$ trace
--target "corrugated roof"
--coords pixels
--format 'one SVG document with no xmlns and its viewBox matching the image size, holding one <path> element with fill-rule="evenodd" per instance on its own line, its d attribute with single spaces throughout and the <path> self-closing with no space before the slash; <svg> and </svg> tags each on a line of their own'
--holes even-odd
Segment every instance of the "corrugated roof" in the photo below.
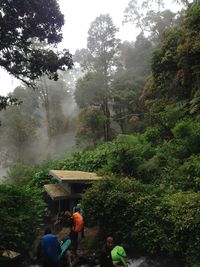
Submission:
<svg viewBox="0 0 200 267">
<path fill-rule="evenodd" d="M 54 200 L 66 199 L 68 198 L 70 194 L 65 190 L 64 189 L 60 184 L 46 184 L 45 186 L 44 184 L 44 188 L 51 198 Z"/>
<path fill-rule="evenodd" d="M 71 182 L 82 182 L 93 181 L 101 179 L 102 178 L 95 173 L 89 172 L 76 171 L 60 170 L 50 170 L 50 174 L 53 176 L 58 180 L 62 182 L 68 181 Z"/>
</svg>

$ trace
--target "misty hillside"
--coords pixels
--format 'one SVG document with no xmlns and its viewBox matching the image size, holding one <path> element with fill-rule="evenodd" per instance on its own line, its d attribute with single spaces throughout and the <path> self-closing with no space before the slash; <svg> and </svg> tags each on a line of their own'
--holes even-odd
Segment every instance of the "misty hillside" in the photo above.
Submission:
<svg viewBox="0 0 200 267">
<path fill-rule="evenodd" d="M 0 65 L 23 83 L 5 97 L 0 96 L 0 218 L 0 262 L 2 266 L 12 266 L 6 262 L 3 252 L 9 250 L 20 253 L 20 266 L 28 266 L 35 260 L 38 241 L 44 228 L 48 223 L 45 216 L 47 208 L 53 213 L 56 205 L 51 204 L 44 189 L 43 185 L 59 183 L 49 174 L 49 170 L 67 170 L 97 173 L 102 179 L 93 183 L 81 196 L 81 202 L 89 227 L 98 227 L 98 232 L 93 241 L 88 241 L 88 249 L 91 253 L 101 247 L 104 236 L 114 232 L 116 244 L 122 244 L 133 259 L 142 257 L 171 258 L 177 262 L 177 266 L 194 267 L 200 266 L 199 240 L 200 222 L 200 38 L 200 4 L 199 0 L 189 1 L 177 1 L 181 9 L 177 12 L 165 8 L 164 1 L 130 1 L 124 11 L 124 23 L 129 23 L 138 29 L 138 36 L 131 41 L 118 39 L 118 30 L 110 14 L 101 14 L 92 21 L 88 30 L 87 47 L 75 51 L 73 55 L 66 49 L 59 52 L 54 48 L 62 39 L 61 28 L 64 24 L 64 18 L 59 8 L 57 0 L 52 0 L 47 6 L 44 1 L 29 1 L 31 11 L 26 11 L 26 1 L 19 5 L 18 1 L 7 1 L 0 5 Z"/>
</svg>

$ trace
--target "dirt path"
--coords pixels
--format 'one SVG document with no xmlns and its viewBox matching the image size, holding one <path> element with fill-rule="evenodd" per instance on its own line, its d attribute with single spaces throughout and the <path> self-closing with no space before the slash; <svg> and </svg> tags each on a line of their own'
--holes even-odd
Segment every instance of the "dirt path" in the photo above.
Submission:
<svg viewBox="0 0 200 267">
<path fill-rule="evenodd" d="M 93 227 L 91 228 L 85 227 L 84 232 L 84 238 L 81 237 L 81 234 L 79 234 L 78 249 L 77 254 L 80 255 L 86 254 L 88 253 L 92 243 L 98 231 L 98 229 L 97 227 Z M 63 227 L 57 234 L 59 240 L 60 240 L 64 238 L 64 236 L 69 235 L 70 229 L 70 228 Z"/>
<path fill-rule="evenodd" d="M 98 231 L 98 229 L 97 227 L 89 228 L 85 227 L 84 232 L 84 238 L 81 237 L 81 233 L 80 232 L 78 241 L 77 258 L 79 264 L 76 265 L 81 267 L 90 266 L 94 267 L 99 265 L 95 264 L 93 262 L 98 263 L 98 259 L 95 259 L 94 255 L 95 251 L 92 251 L 91 247 L 95 237 Z M 69 235 L 70 229 L 70 228 L 63 227 L 61 230 L 57 232 L 58 239 L 60 240 Z"/>
</svg>

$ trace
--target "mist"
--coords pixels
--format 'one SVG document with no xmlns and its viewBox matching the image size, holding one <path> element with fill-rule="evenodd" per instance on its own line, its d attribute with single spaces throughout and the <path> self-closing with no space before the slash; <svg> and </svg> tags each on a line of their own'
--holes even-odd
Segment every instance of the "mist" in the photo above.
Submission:
<svg viewBox="0 0 200 267">
<path fill-rule="evenodd" d="M 0 137 L 1 152 L 0 156 L 1 160 L 0 178 L 2 181 L 4 177 L 9 169 L 16 164 L 20 163 L 28 165 L 39 164 L 44 161 L 59 159 L 65 157 L 77 149 L 76 144 L 75 137 L 77 129 L 77 118 L 79 110 L 74 98 L 74 93 L 76 81 L 82 74 L 80 70 L 75 68 L 70 72 L 60 72 L 60 78 L 57 82 L 50 80 L 45 76 L 38 80 L 36 89 L 34 90 L 23 85 L 16 87 L 11 96 L 15 97 L 22 102 L 19 106 L 10 106 L 0 114 L 1 125 L 0 130 Z"/>
<path fill-rule="evenodd" d="M 109 27 L 104 29 L 111 45 L 106 52 L 110 61 L 105 63 L 101 53 L 102 40 L 98 40 L 99 35 L 89 36 L 90 43 L 87 44 L 87 48 L 77 50 L 74 55 L 74 66 L 72 70 L 59 72 L 59 81 L 50 80 L 44 75 L 36 81 L 36 90 L 29 88 L 23 84 L 17 87 L 10 95 L 22 101 L 22 105 L 9 107 L 0 114 L 1 125 L 0 129 L 1 161 L 1 177 L 5 175 L 6 171 L 16 163 L 31 164 L 39 164 L 44 161 L 59 159 L 67 156 L 78 149 L 94 147 L 102 142 L 112 140 L 118 133 L 127 134 L 143 131 L 145 107 L 140 99 L 145 85 L 151 72 L 150 63 L 153 49 L 162 41 L 162 31 L 176 23 L 174 13 L 163 9 L 161 13 L 152 13 L 162 17 L 163 22 L 159 25 L 158 18 L 148 17 L 146 12 L 139 14 L 142 19 L 156 20 L 151 23 L 145 23 L 139 26 L 144 30 L 137 29 L 138 35 L 131 41 L 122 41 L 118 39 L 118 29 L 114 24 L 109 14 L 99 16 L 92 22 L 88 30 L 92 29 L 95 24 L 98 29 L 98 18 L 103 18 Z M 126 16 L 132 15 L 131 10 L 125 9 Z M 134 22 L 133 16 L 128 22 Z M 155 12 L 158 6 L 153 6 Z M 107 29 L 112 29 L 112 33 L 110 33 Z"/>
</svg>

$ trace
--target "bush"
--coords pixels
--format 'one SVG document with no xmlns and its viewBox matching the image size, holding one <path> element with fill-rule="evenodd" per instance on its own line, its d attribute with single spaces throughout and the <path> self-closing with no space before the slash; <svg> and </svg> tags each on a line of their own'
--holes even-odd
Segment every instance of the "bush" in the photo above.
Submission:
<svg viewBox="0 0 200 267">
<path fill-rule="evenodd" d="M 145 185 L 140 182 L 126 178 L 119 178 L 113 177 L 111 178 L 106 178 L 94 184 L 83 196 L 82 202 L 87 218 L 90 218 L 91 222 L 95 222 L 99 224 L 100 228 L 100 235 L 102 238 L 111 232 L 115 234 L 115 238 L 118 243 L 124 243 L 133 249 L 138 250 L 152 254 L 165 253 L 169 255 L 182 255 L 189 266 L 194 266 L 193 262 L 200 262 L 198 249 L 200 244 L 199 233 L 200 227 L 199 223 L 200 219 L 200 197 L 199 193 L 189 192 L 177 192 L 173 189 L 170 190 L 166 187 L 159 186 Z"/>
<path fill-rule="evenodd" d="M 45 205 L 41 198 L 40 191 L 32 188 L 20 187 L 8 185 L 0 185 L 0 207 L 1 205 L 0 214 L 1 219 L 0 222 L 0 250 L 13 250 L 27 256 L 31 250 L 31 247 L 33 243 L 33 239 L 37 232 L 41 228 L 42 218 L 43 212 Z"/>
</svg>

